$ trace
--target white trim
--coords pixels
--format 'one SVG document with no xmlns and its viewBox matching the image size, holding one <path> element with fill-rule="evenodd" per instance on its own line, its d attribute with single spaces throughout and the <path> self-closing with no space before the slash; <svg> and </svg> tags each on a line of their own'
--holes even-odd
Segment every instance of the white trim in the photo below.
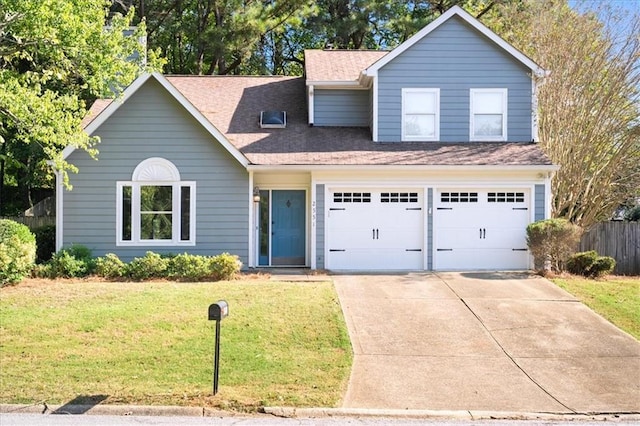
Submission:
<svg viewBox="0 0 640 426">
<path fill-rule="evenodd" d="M 373 85 L 372 102 L 373 102 L 372 109 L 372 138 L 373 142 L 378 142 L 378 108 L 379 110 L 378 101 L 378 80 L 376 77 L 373 81 Z"/>
<path fill-rule="evenodd" d="M 56 194 L 56 224 L 55 251 L 57 252 L 62 249 L 63 244 L 64 218 L 63 214 L 64 208 L 63 201 L 64 203 L 64 187 L 63 183 L 62 172 L 56 169 L 54 172 L 55 176 Z"/>
<path fill-rule="evenodd" d="M 469 96 L 470 128 L 470 141 L 489 141 L 504 142 L 508 140 L 507 132 L 508 128 L 508 89 L 504 88 L 471 88 L 469 91 Z M 497 93 L 502 95 L 502 135 L 498 137 L 486 136 L 475 136 L 474 117 L 475 113 L 474 108 L 474 100 L 476 94 L 486 94 L 489 93 Z"/>
<path fill-rule="evenodd" d="M 308 85 L 307 90 L 308 115 L 308 124 L 312 126 L 313 126 L 314 122 L 314 98 L 315 100 L 314 91 L 314 86 L 312 85 Z"/>
<path fill-rule="evenodd" d="M 173 163 L 161 157 L 153 157 L 144 160 L 137 165 L 132 175 L 132 181 L 138 181 L 173 182 L 180 181 L 180 173 Z"/>
<path fill-rule="evenodd" d="M 531 82 L 532 87 L 531 88 L 532 92 L 531 93 L 531 136 L 533 142 L 537 142 L 539 137 L 538 132 L 538 106 L 537 85 L 534 77 L 533 79 L 532 77 Z"/>
<path fill-rule="evenodd" d="M 257 254 L 256 249 L 258 245 L 254 243 L 255 239 L 257 224 L 256 204 L 253 200 L 254 175 L 253 171 L 249 171 L 249 203 L 248 209 L 249 213 L 248 218 L 248 266 L 250 268 L 255 267 L 255 259 Z"/>
<path fill-rule="evenodd" d="M 309 216 L 311 224 L 310 225 L 310 237 L 309 239 L 310 243 L 309 264 L 311 269 L 316 269 L 316 239 L 317 217 L 317 197 L 315 180 L 313 176 L 311 178 L 311 184 L 309 196 L 310 196 L 310 209 Z"/>
<path fill-rule="evenodd" d="M 363 73 L 368 76 L 377 76 L 378 71 L 383 67 L 430 33 L 454 16 L 458 16 L 516 59 L 532 71 L 535 76 L 542 76 L 546 75 L 546 71 L 521 52 L 508 43 L 469 14 L 458 6 L 453 6 L 435 20 L 386 55 L 364 70 Z"/>
<path fill-rule="evenodd" d="M 141 161 L 133 172 L 131 181 L 116 181 L 116 246 L 195 246 L 196 242 L 196 181 L 182 181 L 178 170 L 172 162 L 159 157 L 154 157 Z M 141 190 L 142 186 L 170 186 L 172 192 L 171 223 L 172 229 L 172 239 L 156 240 L 145 240 L 140 236 L 141 206 Z M 123 225 L 123 187 L 131 187 L 131 240 L 124 240 L 122 235 Z M 181 192 L 184 187 L 190 187 L 189 206 L 189 240 L 181 240 Z"/>
<path fill-rule="evenodd" d="M 159 73 L 155 72 L 151 74 L 145 73 L 141 75 L 123 92 L 122 96 L 112 102 L 92 121 L 84 129 L 87 134 L 91 135 L 151 78 L 155 79 L 202 125 L 204 129 L 226 149 L 239 163 L 245 167 L 249 164 L 249 160 L 196 108 L 163 76 Z M 63 149 L 63 159 L 65 159 L 77 148 L 70 145 Z"/>
<path fill-rule="evenodd" d="M 383 171 L 387 172 L 392 171 L 444 171 L 448 170 L 457 171 L 527 171 L 548 172 L 560 170 L 560 167 L 556 165 L 251 165 L 246 168 L 250 171 L 267 171 L 274 172 L 279 171 L 283 172 L 288 171 L 304 171 L 308 172 L 317 171 Z"/>
<path fill-rule="evenodd" d="M 338 88 L 343 89 L 347 88 L 358 89 L 367 89 L 359 83 L 359 80 L 307 80 L 306 83 L 307 86 L 322 86 L 323 89 L 334 88 Z"/>
<path fill-rule="evenodd" d="M 438 141 L 440 137 L 440 88 L 401 88 L 401 141 Z M 405 115 L 407 114 L 405 111 L 405 95 L 409 93 L 414 93 L 435 94 L 435 113 L 425 113 L 422 115 L 434 115 L 434 137 L 410 136 L 406 135 Z"/>
</svg>

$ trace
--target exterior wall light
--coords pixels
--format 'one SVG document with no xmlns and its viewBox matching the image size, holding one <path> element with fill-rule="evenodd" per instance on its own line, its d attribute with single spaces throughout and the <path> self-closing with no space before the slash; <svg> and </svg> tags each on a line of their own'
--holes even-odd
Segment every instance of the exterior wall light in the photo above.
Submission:
<svg viewBox="0 0 640 426">
<path fill-rule="evenodd" d="M 253 190 L 253 201 L 257 203 L 260 202 L 260 188 L 257 186 L 255 186 Z"/>
</svg>

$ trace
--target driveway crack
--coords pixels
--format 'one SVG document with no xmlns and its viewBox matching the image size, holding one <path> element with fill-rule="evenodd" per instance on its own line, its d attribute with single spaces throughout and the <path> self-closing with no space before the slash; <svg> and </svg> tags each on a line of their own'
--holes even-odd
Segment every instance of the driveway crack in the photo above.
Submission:
<svg viewBox="0 0 640 426">
<path fill-rule="evenodd" d="M 574 414 L 578 414 L 578 411 L 568 406 L 561 401 L 548 391 L 527 372 L 518 363 L 508 352 L 496 338 L 479 315 L 477 315 L 471 307 L 467 303 L 439 274 L 435 274 L 455 295 L 464 305 L 469 311 L 479 322 L 491 338 L 510 361 L 533 383 L 542 391 L 552 399 L 565 408 Z"/>
</svg>

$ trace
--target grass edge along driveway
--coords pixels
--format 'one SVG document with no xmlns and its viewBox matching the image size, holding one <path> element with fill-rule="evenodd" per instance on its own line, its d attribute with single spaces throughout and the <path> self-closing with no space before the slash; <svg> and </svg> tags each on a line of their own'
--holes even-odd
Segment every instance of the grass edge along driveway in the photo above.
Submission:
<svg viewBox="0 0 640 426">
<path fill-rule="evenodd" d="M 640 340 L 640 277 L 610 276 L 596 280 L 567 275 L 568 276 L 555 277 L 551 279 L 554 283 L 571 294 L 594 311 L 621 329 Z"/>
<path fill-rule="evenodd" d="M 352 359 L 350 342 L 336 293 L 331 282 L 310 282 L 298 283 L 249 280 L 209 283 L 177 283 L 171 282 L 117 283 L 111 282 L 30 280 L 19 285 L 0 289 L 0 403 L 31 403 L 43 401 L 53 404 L 99 400 L 113 404 L 146 404 L 207 406 L 251 412 L 262 405 L 306 406 L 334 406 L 339 403 L 348 382 Z M 207 321 L 207 307 L 221 298 L 229 302 L 230 314 L 221 324 L 220 391 L 214 398 L 211 394 L 214 336 L 214 322 Z"/>
</svg>

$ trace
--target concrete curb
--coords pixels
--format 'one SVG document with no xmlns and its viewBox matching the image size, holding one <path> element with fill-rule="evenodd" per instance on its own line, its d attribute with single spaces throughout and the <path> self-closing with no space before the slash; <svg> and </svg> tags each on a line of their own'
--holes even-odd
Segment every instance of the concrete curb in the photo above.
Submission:
<svg viewBox="0 0 640 426">
<path fill-rule="evenodd" d="M 640 413 L 539 413 L 465 410 L 452 411 L 442 410 L 419 410 L 373 409 L 335 408 L 306 408 L 284 407 L 263 407 L 262 412 L 278 417 L 293 418 L 351 417 L 366 417 L 428 419 L 477 420 L 518 420 L 573 421 L 640 421 Z"/>
<path fill-rule="evenodd" d="M 599 421 L 640 422 L 640 413 L 539 413 L 463 410 L 409 410 L 387 409 L 334 408 L 263 407 L 259 412 L 264 415 L 286 418 L 325 418 L 329 417 L 344 418 L 360 418 L 365 417 L 446 420 L 530 420 L 553 421 Z M 0 413 L 17 413 L 50 415 L 54 414 L 79 415 L 140 416 L 189 417 L 255 417 L 256 414 L 223 411 L 205 407 L 157 406 L 127 405 L 49 405 L 45 403 L 35 404 L 0 404 Z"/>
<path fill-rule="evenodd" d="M 99 415 L 124 416 L 164 416 L 171 417 L 176 416 L 199 417 L 239 417 L 242 413 L 229 412 L 203 407 L 159 406 L 129 405 L 49 405 L 45 403 L 38 403 L 29 405 L 17 404 L 0 404 L 0 413 L 17 413 L 40 414 Z"/>
</svg>

